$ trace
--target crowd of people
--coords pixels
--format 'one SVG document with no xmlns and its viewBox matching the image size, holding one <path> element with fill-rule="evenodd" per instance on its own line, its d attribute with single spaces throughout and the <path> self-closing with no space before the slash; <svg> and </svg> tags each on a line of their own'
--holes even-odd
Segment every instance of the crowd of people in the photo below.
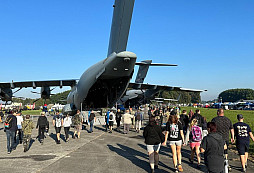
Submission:
<svg viewBox="0 0 254 173">
<path fill-rule="evenodd" d="M 149 119 L 148 124 L 144 127 L 143 134 L 147 148 L 151 170 L 153 172 L 158 169 L 160 145 L 167 146 L 171 149 L 173 164 L 175 172 L 183 172 L 181 147 L 189 145 L 190 149 L 189 160 L 190 164 L 194 164 L 195 156 L 197 161 L 196 168 L 201 170 L 201 158 L 200 153 L 204 153 L 204 161 L 209 173 L 222 173 L 226 170 L 231 170 L 228 160 L 229 134 L 231 138 L 231 143 L 236 143 L 236 147 L 240 156 L 242 168 L 242 172 L 246 172 L 250 138 L 254 141 L 250 126 L 244 122 L 244 118 L 242 114 L 237 115 L 238 122 L 233 125 L 230 119 L 224 116 L 224 109 L 217 109 L 217 115 L 208 124 L 205 116 L 202 116 L 200 110 L 195 110 L 195 114 L 191 109 L 189 113 L 185 110 L 180 111 L 180 108 L 168 108 L 164 109 L 154 108 L 150 108 L 147 113 Z M 14 110 L 6 117 L 4 124 L 4 128 L 7 138 L 7 150 L 8 154 L 15 150 L 18 143 L 24 145 L 24 152 L 28 152 L 30 144 L 32 131 L 34 127 L 38 130 L 38 140 L 43 145 L 44 139 L 49 131 L 49 122 L 47 117 L 43 111 L 37 121 L 37 126 L 34 125 L 29 115 L 22 116 L 20 111 Z M 105 126 L 108 133 L 113 133 L 114 124 L 116 124 L 115 130 L 124 134 L 128 134 L 131 126 L 137 133 L 141 133 L 141 127 L 145 118 L 144 112 L 139 109 L 134 110 L 127 108 L 124 112 L 119 109 L 115 112 L 110 109 L 105 115 Z M 55 129 L 56 137 L 56 144 L 60 144 L 60 136 L 62 127 L 64 128 L 65 138 L 65 142 L 69 142 L 69 133 L 71 126 L 74 126 L 74 133 L 72 137 L 79 139 L 81 135 L 82 126 L 86 119 L 90 125 L 89 133 L 93 133 L 93 125 L 96 120 L 95 112 L 90 111 L 85 119 L 78 109 L 76 113 L 72 118 L 69 114 L 63 115 L 57 110 L 53 118 L 52 124 Z M 121 131 L 121 122 L 123 125 L 123 131 Z"/>
<path fill-rule="evenodd" d="M 31 142 L 32 131 L 36 126 L 36 130 L 38 130 L 38 136 L 36 137 L 42 146 L 46 137 L 46 135 L 49 136 L 49 122 L 45 112 L 41 112 L 39 117 L 35 126 L 33 121 L 30 119 L 30 115 L 22 115 L 21 111 L 15 110 L 10 111 L 7 116 L 4 122 L 4 130 L 6 134 L 7 140 L 7 153 L 9 154 L 16 149 L 17 145 L 23 143 L 24 152 L 28 152 Z M 74 128 L 74 133 L 72 137 L 74 140 L 75 138 L 79 139 L 81 134 L 82 126 L 84 122 L 83 117 L 78 109 L 76 113 L 72 118 L 69 114 L 63 115 L 57 110 L 53 117 L 52 124 L 55 129 L 56 139 L 56 144 L 60 144 L 61 139 L 60 138 L 62 126 L 64 128 L 65 138 L 65 142 L 69 142 L 69 132 L 72 125 Z M 95 112 L 90 111 L 88 115 L 88 122 L 90 125 L 90 130 L 87 132 L 92 133 L 93 131 L 93 124 L 96 120 Z"/>
<path fill-rule="evenodd" d="M 145 139 L 145 143 L 147 144 L 147 150 L 149 157 L 150 168 L 152 173 L 158 168 L 159 156 L 159 152 L 161 145 L 166 146 L 168 145 L 172 153 L 173 163 L 175 172 L 183 172 L 183 167 L 181 163 L 182 158 L 181 149 L 182 146 L 189 145 L 191 150 L 189 160 L 190 164 L 193 164 L 195 154 L 197 158 L 197 163 L 196 168 L 200 170 L 201 158 L 200 153 L 204 153 L 204 161 L 209 173 L 223 173 L 231 170 L 228 160 L 229 134 L 231 134 L 231 143 L 236 143 L 236 147 L 240 156 L 242 168 L 242 172 L 246 172 L 250 137 L 254 142 L 254 137 L 248 124 L 244 123 L 244 118 L 242 114 L 237 114 L 238 123 L 233 124 L 224 114 L 224 109 L 217 109 L 217 115 L 208 124 L 205 117 L 200 114 L 200 110 L 197 109 L 194 114 L 191 110 L 187 116 L 187 110 L 183 110 L 181 115 L 179 109 L 170 109 L 165 111 L 157 109 L 155 111 L 151 111 L 149 119 L 149 123 L 144 129 L 143 135 Z M 165 131 L 165 137 L 161 126 L 161 121 L 156 121 L 157 117 L 162 115 L 164 111 L 167 117 L 167 121 Z"/>
</svg>

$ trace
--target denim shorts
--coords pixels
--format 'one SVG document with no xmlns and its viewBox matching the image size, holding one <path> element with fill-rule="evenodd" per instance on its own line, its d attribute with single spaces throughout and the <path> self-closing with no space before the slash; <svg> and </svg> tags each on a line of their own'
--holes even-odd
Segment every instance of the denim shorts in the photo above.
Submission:
<svg viewBox="0 0 254 173">
<path fill-rule="evenodd" d="M 168 144 L 171 145 L 181 146 L 182 144 L 182 140 L 177 140 L 179 141 L 169 141 Z"/>
<path fill-rule="evenodd" d="M 153 151 L 159 152 L 159 151 L 161 144 L 157 144 L 159 145 L 147 145 L 147 151 L 150 152 L 155 152 Z"/>
</svg>

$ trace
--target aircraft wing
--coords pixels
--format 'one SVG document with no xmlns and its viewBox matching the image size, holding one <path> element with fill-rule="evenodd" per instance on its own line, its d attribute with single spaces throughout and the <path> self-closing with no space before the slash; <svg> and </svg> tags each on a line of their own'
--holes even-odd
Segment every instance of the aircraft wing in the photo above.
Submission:
<svg viewBox="0 0 254 173">
<path fill-rule="evenodd" d="M 19 88 L 25 88 L 30 87 L 34 88 L 38 87 L 42 87 L 49 86 L 47 87 L 54 86 L 59 86 L 61 88 L 63 86 L 75 86 L 77 82 L 77 80 L 73 79 L 69 80 L 57 80 L 41 81 L 32 81 L 16 82 L 4 83 L 0 83 L 0 88 L 12 88 L 10 89 Z"/>
<path fill-rule="evenodd" d="M 180 87 L 176 87 L 163 85 L 154 85 L 150 84 L 134 83 L 129 83 L 129 84 L 128 88 L 133 89 L 156 89 L 160 90 L 175 91 L 180 91 L 195 92 L 199 92 L 208 91 L 206 90 L 190 89 Z"/>
</svg>

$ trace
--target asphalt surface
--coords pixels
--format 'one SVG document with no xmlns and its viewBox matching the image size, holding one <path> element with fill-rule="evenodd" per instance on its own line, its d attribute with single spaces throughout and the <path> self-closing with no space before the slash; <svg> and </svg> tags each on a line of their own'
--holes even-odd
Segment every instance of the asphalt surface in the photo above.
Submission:
<svg viewBox="0 0 254 173">
<path fill-rule="evenodd" d="M 146 148 L 142 134 L 142 133 L 139 134 L 133 131 L 126 135 L 114 131 L 112 134 L 104 131 L 104 127 L 100 125 L 96 126 L 93 133 L 89 133 L 85 130 L 82 130 L 80 139 L 72 139 L 68 142 L 64 142 L 64 135 L 61 135 L 61 144 L 56 144 L 55 141 L 56 135 L 51 123 L 52 117 L 50 117 L 50 134 L 45 140 L 43 145 L 40 144 L 36 138 L 38 132 L 34 129 L 32 134 L 33 142 L 29 151 L 24 154 L 22 144 L 17 145 L 17 149 L 10 154 L 7 154 L 6 143 L 6 136 L 3 130 L 3 124 L 0 124 L 0 173 L 10 172 L 14 173 L 18 172 L 31 173 L 59 173 L 72 172 L 76 173 L 83 172 L 92 172 L 96 173 L 107 172 L 129 172 L 134 173 L 149 172 L 150 170 Z M 162 146 L 160 152 L 160 158 L 159 169 L 155 172 L 172 172 L 173 170 L 172 154 L 169 148 Z M 190 164 L 188 160 L 190 152 L 189 147 L 185 146 L 182 150 L 182 164 L 184 171 L 189 173 L 204 172 L 206 171 L 203 161 L 201 170 L 196 169 L 196 161 L 194 164 Z M 240 172 L 240 162 L 238 158 L 238 155 L 231 151 L 230 150 L 229 162 L 232 167 L 232 173 Z M 254 172 L 254 164 L 249 161 L 247 172 Z M 73 134 L 73 128 L 71 128 L 71 134 Z M 35 123 L 38 118 L 34 118 Z M 61 132 L 63 133 L 63 128 Z"/>
</svg>

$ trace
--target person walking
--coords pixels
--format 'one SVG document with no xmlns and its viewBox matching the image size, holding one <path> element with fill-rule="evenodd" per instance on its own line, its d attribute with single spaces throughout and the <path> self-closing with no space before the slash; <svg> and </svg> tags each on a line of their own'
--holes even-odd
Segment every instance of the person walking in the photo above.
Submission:
<svg viewBox="0 0 254 173">
<path fill-rule="evenodd" d="M 41 116 L 38 118 L 37 122 L 36 129 L 39 129 L 38 134 L 40 143 L 43 145 L 45 135 L 44 134 L 46 130 L 48 123 L 47 117 L 45 116 L 45 112 L 41 112 Z"/>
<path fill-rule="evenodd" d="M 141 124 L 143 119 L 143 116 L 139 109 L 138 109 L 134 116 L 135 116 L 135 129 L 137 133 L 139 133 L 141 128 Z"/>
<path fill-rule="evenodd" d="M 224 110 L 221 108 L 217 110 L 217 114 L 218 116 L 212 119 L 212 122 L 215 122 L 217 128 L 217 132 L 222 136 L 227 146 L 227 147 L 224 151 L 225 159 L 227 160 L 224 162 L 228 163 L 228 153 L 229 139 L 229 130 L 231 134 L 231 142 L 234 143 L 234 131 L 232 123 L 230 119 L 224 116 Z M 228 168 L 230 172 L 231 170 L 231 168 L 229 164 L 228 164 Z"/>
<path fill-rule="evenodd" d="M 120 132 L 120 124 L 122 116 L 121 110 L 119 108 L 116 113 L 116 119 L 117 127 L 117 131 Z"/>
<path fill-rule="evenodd" d="M 63 125 L 65 133 L 65 141 L 68 142 L 69 140 L 69 133 L 70 127 L 72 123 L 72 120 L 68 113 L 67 113 L 65 117 L 63 119 Z"/>
<path fill-rule="evenodd" d="M 87 132 L 92 133 L 93 131 L 93 126 L 95 121 L 96 123 L 96 117 L 94 111 L 92 110 L 89 116 L 90 130 Z"/>
<path fill-rule="evenodd" d="M 209 122 L 207 125 L 208 131 L 208 135 L 205 137 L 203 139 L 200 147 L 201 153 L 204 153 L 204 161 L 208 171 L 208 173 L 224 173 L 224 158 L 223 153 L 224 155 L 224 149 L 226 148 L 225 141 L 222 136 L 218 133 L 217 132 L 217 128 L 215 123 L 213 122 Z"/>
<path fill-rule="evenodd" d="M 107 133 L 109 126 L 109 115 L 110 111 L 107 111 L 105 117 L 105 130 Z"/>
<path fill-rule="evenodd" d="M 194 115 L 194 113 L 192 109 L 191 108 L 188 114 L 189 116 L 190 121 L 191 120 L 193 115 Z"/>
<path fill-rule="evenodd" d="M 111 110 L 109 114 L 109 133 L 112 133 L 114 121 L 115 121 L 115 113 L 114 115 L 113 110 Z"/>
<path fill-rule="evenodd" d="M 21 116 L 21 112 L 20 111 L 16 113 L 17 122 L 17 126 L 18 130 L 17 129 L 19 138 L 19 144 L 22 144 L 22 135 L 23 137 L 22 131 L 22 127 L 21 123 L 23 122 L 23 117 Z M 16 139 L 16 135 L 15 133 L 15 137 Z"/>
<path fill-rule="evenodd" d="M 190 142 L 191 154 L 189 160 L 192 164 L 194 159 L 194 154 L 196 153 L 198 163 L 197 166 L 198 169 L 202 168 L 200 166 L 201 159 L 200 154 L 200 146 L 202 139 L 202 131 L 200 127 L 198 125 L 198 120 L 194 119 L 193 119 L 190 124 L 185 137 L 185 145 L 189 144 L 188 143 L 189 140 Z"/>
<path fill-rule="evenodd" d="M 124 115 L 123 116 L 124 131 L 124 134 L 128 134 L 130 127 L 130 126 L 132 123 L 132 118 L 134 118 L 134 116 L 130 114 L 128 109 L 126 109 L 126 111 Z"/>
<path fill-rule="evenodd" d="M 7 140 L 7 153 L 9 154 L 14 150 L 16 149 L 16 146 L 14 142 L 14 140 L 15 136 L 16 138 L 15 133 L 17 130 L 17 120 L 16 115 L 15 117 L 12 113 L 8 115 L 5 121 L 4 126 L 4 131 L 6 132 Z"/>
<path fill-rule="evenodd" d="M 74 134 L 73 136 L 74 140 L 76 137 L 76 133 L 77 135 L 78 140 L 80 137 L 80 135 L 82 127 L 83 117 L 81 115 L 79 110 L 77 110 L 77 112 L 73 117 L 74 130 Z"/>
<path fill-rule="evenodd" d="M 248 124 L 244 123 L 244 118 L 242 114 L 238 114 L 237 116 L 238 122 L 233 125 L 234 129 L 234 131 L 236 139 L 236 147 L 240 156 L 240 159 L 242 167 L 242 172 L 246 172 L 247 166 L 248 155 L 250 139 L 251 138 L 253 142 L 254 140 L 254 138 L 250 127 Z"/>
<path fill-rule="evenodd" d="M 61 128 L 63 124 L 63 119 L 61 115 L 60 115 L 58 110 L 57 109 L 56 114 L 53 118 L 53 122 L 52 120 L 53 125 L 55 128 L 57 138 L 56 141 L 57 144 L 60 144 L 60 136 Z"/>
<path fill-rule="evenodd" d="M 144 128 L 143 135 L 145 139 L 145 142 L 147 146 L 147 151 L 149 156 L 149 160 L 151 171 L 153 173 L 154 173 L 154 169 L 158 169 L 159 157 L 159 152 L 161 144 L 164 140 L 164 139 L 161 128 L 157 125 L 154 115 L 149 119 L 149 124 Z"/>
<path fill-rule="evenodd" d="M 165 140 L 162 145 L 165 146 L 166 146 L 167 140 L 169 140 L 169 144 L 172 151 L 173 159 L 173 161 L 175 172 L 179 172 L 178 171 L 182 172 L 183 170 L 181 163 L 181 157 L 182 159 L 181 151 L 181 147 L 183 143 L 184 145 L 184 137 L 182 124 L 179 122 L 177 117 L 176 112 L 172 111 L 170 117 L 169 115 L 169 120 L 166 125 L 166 129 Z"/>
<path fill-rule="evenodd" d="M 184 135 L 186 134 L 189 122 L 189 118 L 187 114 L 187 111 L 185 110 L 183 110 L 181 115 L 180 116 L 179 122 L 180 121 L 182 123 Z"/>
<path fill-rule="evenodd" d="M 32 130 L 34 127 L 34 125 L 32 120 L 30 120 L 30 115 L 26 115 L 25 118 L 26 119 L 22 122 L 23 136 L 23 142 L 24 152 L 27 152 L 29 149 L 29 147 L 31 139 Z"/>
</svg>

